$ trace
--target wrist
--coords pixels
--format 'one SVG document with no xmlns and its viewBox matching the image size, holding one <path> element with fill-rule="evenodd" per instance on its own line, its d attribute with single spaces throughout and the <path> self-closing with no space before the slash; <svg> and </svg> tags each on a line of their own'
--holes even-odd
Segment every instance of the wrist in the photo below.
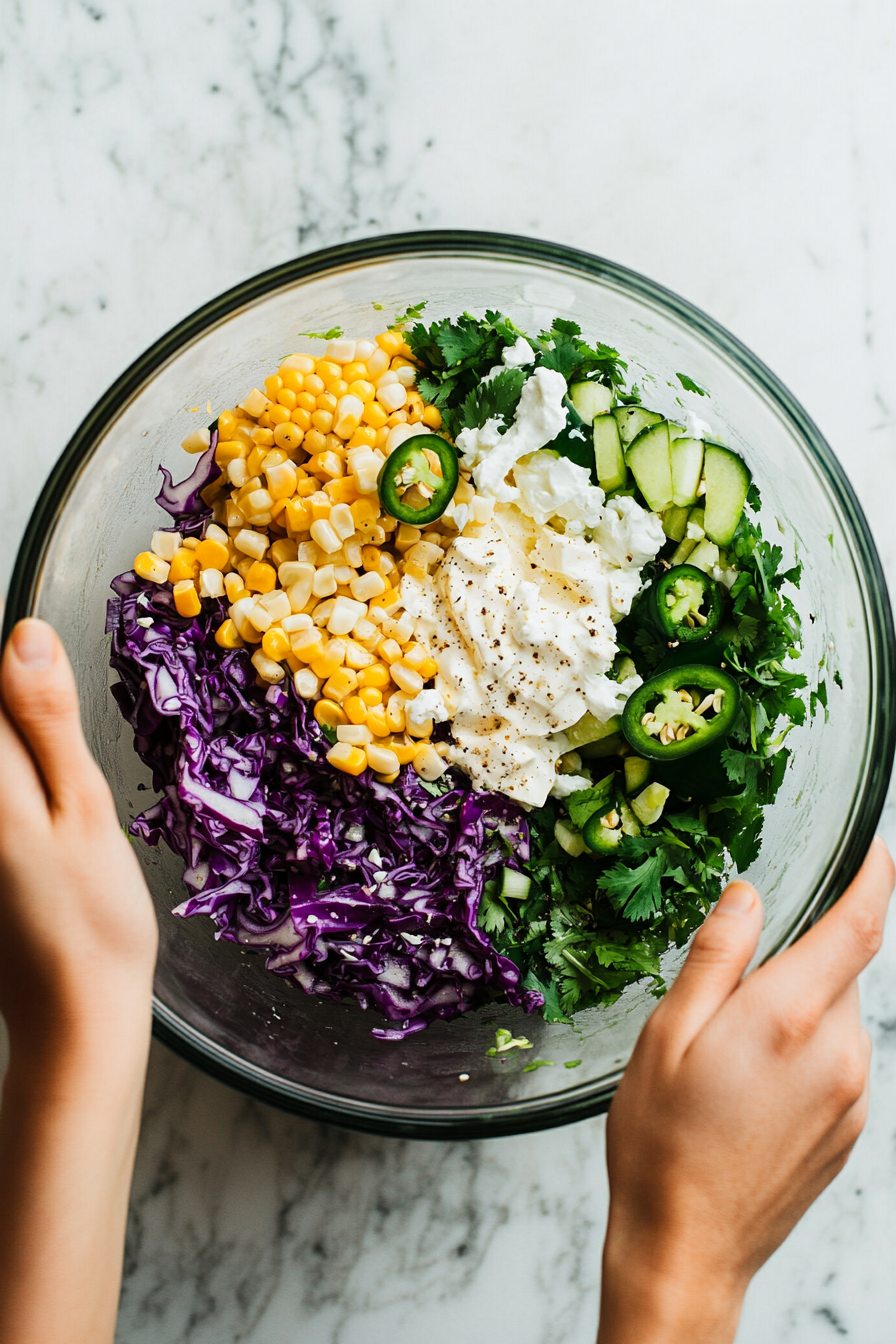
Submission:
<svg viewBox="0 0 896 1344">
<path fill-rule="evenodd" d="M 598 1344 L 731 1344 L 735 1337 L 748 1279 L 733 1269 L 721 1269 L 710 1264 L 703 1239 L 674 1234 L 662 1236 L 625 1236 L 612 1229 L 612 1215 L 604 1250 Z"/>
</svg>

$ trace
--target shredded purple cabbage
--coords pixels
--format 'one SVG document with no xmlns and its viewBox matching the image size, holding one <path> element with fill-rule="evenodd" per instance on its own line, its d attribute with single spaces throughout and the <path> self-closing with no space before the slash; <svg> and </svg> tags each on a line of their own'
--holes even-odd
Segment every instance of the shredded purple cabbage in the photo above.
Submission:
<svg viewBox="0 0 896 1344">
<path fill-rule="evenodd" d="M 209 915 L 217 924 L 217 935 L 266 954 L 268 970 L 295 979 L 306 992 L 334 999 L 352 995 L 363 1008 L 374 1007 L 393 1025 L 372 1034 L 393 1041 L 498 996 L 531 1012 L 543 1004 L 542 995 L 522 987 L 519 967 L 495 951 L 476 923 L 484 882 L 506 863 L 515 866 L 529 857 L 528 830 L 522 810 L 500 795 L 475 792 L 458 772 L 448 792 L 433 797 L 410 766 L 388 787 L 367 772 L 351 778 L 326 764 L 327 741 L 306 703 L 287 682 L 261 690 L 245 649 L 225 651 L 214 642 L 214 631 L 227 614 L 224 600 L 206 601 L 197 619 L 178 616 L 169 585 L 154 585 L 129 572 L 113 580 L 106 629 L 112 635 L 111 664 L 121 679 L 111 691 L 135 735 L 135 749 L 151 770 L 160 799 L 132 823 L 131 832 L 154 845 L 162 838 L 184 860 L 188 898 L 173 911 L 179 916 Z M 158 499 L 183 533 L 198 534 L 210 514 L 199 494 L 215 478 L 214 439 L 189 480 L 175 487 L 168 472 Z"/>
</svg>

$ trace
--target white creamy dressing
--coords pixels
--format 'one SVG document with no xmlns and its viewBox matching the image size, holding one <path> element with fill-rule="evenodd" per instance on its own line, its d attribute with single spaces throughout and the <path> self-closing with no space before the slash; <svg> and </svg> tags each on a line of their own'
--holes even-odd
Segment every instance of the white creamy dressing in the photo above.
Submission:
<svg viewBox="0 0 896 1344">
<path fill-rule="evenodd" d="M 567 746 L 563 733 L 589 712 L 604 723 L 619 712 L 641 680 L 635 676 L 620 684 L 607 676 L 617 651 L 615 622 L 628 613 L 641 585 L 641 567 L 656 555 L 665 540 L 660 520 L 626 495 L 607 501 L 584 468 L 543 449 L 566 425 L 566 380 L 554 370 L 536 369 L 525 383 L 512 425 L 502 434 L 499 420 L 457 436 L 480 493 L 498 500 L 491 521 L 454 540 L 434 575 L 422 583 L 404 575 L 400 591 L 407 611 L 417 618 L 417 631 L 440 664 L 434 691 L 421 693 L 413 703 L 414 721 L 451 719 L 451 759 L 470 776 L 477 789 L 500 791 L 529 807 L 589 785 L 584 777 L 557 774 L 557 763 Z M 506 368 L 532 361 L 532 350 L 522 338 L 502 356 Z"/>
</svg>

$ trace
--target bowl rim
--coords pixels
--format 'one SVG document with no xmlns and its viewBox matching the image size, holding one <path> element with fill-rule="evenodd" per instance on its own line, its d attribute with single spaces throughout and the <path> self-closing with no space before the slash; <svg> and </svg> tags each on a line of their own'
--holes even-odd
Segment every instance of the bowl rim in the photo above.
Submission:
<svg viewBox="0 0 896 1344">
<path fill-rule="evenodd" d="M 429 255 L 475 255 L 540 264 L 611 282 L 647 300 L 687 324 L 736 364 L 766 395 L 803 440 L 839 506 L 853 543 L 856 568 L 865 574 L 870 620 L 868 630 L 872 675 L 867 775 L 853 827 L 819 895 L 769 956 L 798 937 L 837 900 L 855 876 L 874 835 L 888 790 L 896 745 L 896 710 L 892 695 L 896 662 L 893 619 L 882 565 L 861 506 L 837 458 L 811 417 L 772 371 L 723 326 L 683 297 L 632 269 L 581 249 L 526 236 L 474 230 L 442 229 L 399 232 L 342 243 L 299 256 L 246 279 L 195 310 L 158 339 L 118 377 L 83 419 L 55 464 L 27 524 L 11 578 L 2 635 L 4 645 L 15 622 L 31 613 L 50 535 L 60 515 L 71 479 L 103 433 L 148 379 L 173 356 L 227 316 L 276 291 L 313 277 L 363 263 Z M 398 1109 L 348 1098 L 337 1100 L 308 1089 L 289 1090 L 273 1076 L 208 1041 L 154 996 L 154 1036 L 213 1077 L 279 1108 L 342 1127 L 396 1137 L 439 1140 L 493 1137 L 552 1128 L 607 1111 L 622 1073 L 543 1097 L 504 1103 L 499 1108 L 459 1107 L 424 1112 L 421 1108 Z"/>
</svg>

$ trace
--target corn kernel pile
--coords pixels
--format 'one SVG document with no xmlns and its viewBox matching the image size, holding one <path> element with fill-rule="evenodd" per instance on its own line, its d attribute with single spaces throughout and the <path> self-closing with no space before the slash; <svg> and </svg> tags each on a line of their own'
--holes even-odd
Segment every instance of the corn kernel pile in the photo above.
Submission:
<svg viewBox="0 0 896 1344">
<path fill-rule="evenodd" d="M 154 533 L 150 549 L 135 557 L 134 570 L 143 580 L 172 585 L 175 607 L 183 618 L 199 615 L 203 598 L 227 598 L 228 615 L 214 635 L 222 649 L 252 646 L 251 661 L 261 684 L 279 684 L 290 673 L 298 696 L 315 701 L 314 717 L 338 736 L 326 758 L 334 768 L 356 776 L 368 767 L 387 784 L 407 762 L 426 780 L 436 780 L 446 769 L 444 744 L 432 744 L 433 720 L 414 714 L 413 701 L 435 676 L 439 666 L 415 635 L 415 621 L 403 608 L 399 588 L 402 573 L 425 580 L 459 530 L 488 521 L 492 503 L 477 495 L 463 472 L 452 505 L 426 532 L 390 518 L 380 507 L 376 481 L 387 456 L 411 435 L 439 430 L 442 415 L 417 392 L 414 356 L 399 332 L 388 331 L 371 340 L 332 340 L 323 358 L 292 354 L 236 407 L 218 415 L 215 459 L 223 473 L 202 495 L 214 512 L 201 540 L 166 531 Z M 183 441 L 187 452 L 203 452 L 211 445 L 209 430 L 199 430 Z M 436 453 L 426 453 L 435 474 L 442 475 Z"/>
</svg>

